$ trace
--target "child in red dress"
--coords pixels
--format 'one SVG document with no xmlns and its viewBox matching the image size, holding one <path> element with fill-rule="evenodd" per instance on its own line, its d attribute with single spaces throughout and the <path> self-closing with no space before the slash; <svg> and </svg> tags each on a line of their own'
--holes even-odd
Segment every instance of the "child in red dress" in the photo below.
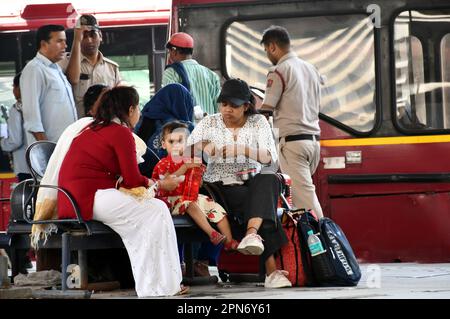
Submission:
<svg viewBox="0 0 450 319">
<path fill-rule="evenodd" d="M 156 197 L 166 202 L 173 216 L 174 215 L 182 215 L 186 212 L 202 230 L 207 233 L 212 243 L 216 245 L 224 243 L 224 250 L 236 250 L 239 243 L 233 239 L 229 223 L 225 211 L 222 206 L 203 194 L 199 194 L 197 201 L 184 200 L 182 195 L 185 187 L 185 182 L 183 180 L 175 190 L 171 191 L 158 190 Z M 163 126 L 161 135 L 162 147 L 167 151 L 168 156 L 160 160 L 155 167 L 153 171 L 152 178 L 156 180 L 161 180 L 170 175 L 183 176 L 190 168 L 204 168 L 200 159 L 182 158 L 189 132 L 187 124 L 175 121 L 167 124 Z M 218 232 L 211 226 L 209 222 L 216 223 L 220 232 Z"/>
</svg>

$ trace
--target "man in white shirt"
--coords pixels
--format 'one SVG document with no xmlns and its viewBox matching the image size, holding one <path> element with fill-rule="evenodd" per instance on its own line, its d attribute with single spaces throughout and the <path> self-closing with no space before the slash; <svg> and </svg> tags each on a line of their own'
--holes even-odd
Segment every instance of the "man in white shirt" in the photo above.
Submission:
<svg viewBox="0 0 450 319">
<path fill-rule="evenodd" d="M 77 116 L 71 86 L 57 62 L 61 60 L 65 55 L 66 46 L 66 38 L 64 27 L 60 25 L 46 25 L 39 28 L 37 32 L 37 43 L 38 51 L 35 58 L 26 64 L 22 72 L 20 83 L 20 89 L 22 97 L 22 101 L 24 124 L 27 134 L 27 139 L 28 145 L 37 140 L 47 140 L 56 142 L 66 127 L 77 120 Z"/>
</svg>

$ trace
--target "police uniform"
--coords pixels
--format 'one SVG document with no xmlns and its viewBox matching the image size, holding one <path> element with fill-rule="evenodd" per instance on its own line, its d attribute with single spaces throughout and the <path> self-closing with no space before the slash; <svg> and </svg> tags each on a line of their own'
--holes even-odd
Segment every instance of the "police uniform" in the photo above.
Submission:
<svg viewBox="0 0 450 319">
<path fill-rule="evenodd" d="M 289 52 L 281 58 L 275 66 L 270 69 L 267 78 L 265 97 L 262 103 L 274 109 L 274 125 L 278 130 L 280 145 L 279 161 L 282 172 L 288 174 L 292 180 L 293 204 L 299 208 L 313 209 L 319 216 L 323 216 L 321 207 L 317 197 L 311 175 L 315 172 L 320 160 L 320 131 L 319 122 L 320 92 L 321 77 L 316 68 L 307 62 L 299 59 L 294 52 Z"/>
<path fill-rule="evenodd" d="M 80 72 L 80 78 L 78 84 L 72 85 L 74 98 L 75 100 L 78 117 L 80 118 L 85 116 L 83 102 L 83 97 L 89 87 L 95 84 L 104 84 L 113 87 L 121 82 L 121 77 L 119 71 L 119 65 L 115 62 L 103 56 L 103 54 L 99 51 L 99 55 L 98 62 L 93 66 L 86 57 L 81 53 Z M 69 61 L 70 55 L 68 54 L 65 58 L 58 63 L 64 72 L 66 71 Z"/>
</svg>

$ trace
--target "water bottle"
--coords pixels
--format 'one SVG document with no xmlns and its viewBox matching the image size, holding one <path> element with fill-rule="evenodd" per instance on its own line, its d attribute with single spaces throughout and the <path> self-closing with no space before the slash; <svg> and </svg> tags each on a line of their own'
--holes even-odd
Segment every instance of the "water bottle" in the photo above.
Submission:
<svg viewBox="0 0 450 319">
<path fill-rule="evenodd" d="M 308 234 L 308 241 L 307 239 L 308 246 L 312 256 L 314 257 L 315 256 L 325 253 L 325 251 L 319 238 L 314 234 L 312 230 L 309 230 L 307 234 Z"/>
<path fill-rule="evenodd" d="M 316 278 L 320 284 L 325 284 L 334 276 L 334 272 L 332 266 L 329 261 L 327 254 L 325 254 L 326 250 L 324 249 L 321 241 L 319 237 L 314 234 L 312 230 L 308 230 L 308 237 L 307 241 L 309 249 L 311 253 L 312 259 L 312 265 L 314 274 Z"/>
</svg>

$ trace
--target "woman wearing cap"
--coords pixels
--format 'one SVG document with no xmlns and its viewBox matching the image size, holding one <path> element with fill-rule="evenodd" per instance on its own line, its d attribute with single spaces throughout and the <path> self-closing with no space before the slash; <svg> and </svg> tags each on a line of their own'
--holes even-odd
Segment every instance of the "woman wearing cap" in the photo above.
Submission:
<svg viewBox="0 0 450 319">
<path fill-rule="evenodd" d="M 271 129 L 264 115 L 256 114 L 255 101 L 246 82 L 239 79 L 230 79 L 224 83 L 218 99 L 220 106 L 220 113 L 205 117 L 195 128 L 188 140 L 188 145 L 195 145 L 195 149 L 203 151 L 207 156 L 207 168 L 203 181 L 216 184 L 226 199 L 227 205 L 231 212 L 239 215 L 247 224 L 245 236 L 239 245 L 238 250 L 244 254 L 261 255 L 260 261 L 264 266 L 266 274 L 265 287 L 270 288 L 290 287 L 291 283 L 286 277 L 286 272 L 277 269 L 274 254 L 288 240 L 278 222 L 276 214 L 278 198 L 280 191 L 280 183 L 275 173 L 275 166 L 277 159 L 277 153 Z M 243 182 L 236 173 L 251 169 L 259 172 L 252 178 Z"/>
</svg>

